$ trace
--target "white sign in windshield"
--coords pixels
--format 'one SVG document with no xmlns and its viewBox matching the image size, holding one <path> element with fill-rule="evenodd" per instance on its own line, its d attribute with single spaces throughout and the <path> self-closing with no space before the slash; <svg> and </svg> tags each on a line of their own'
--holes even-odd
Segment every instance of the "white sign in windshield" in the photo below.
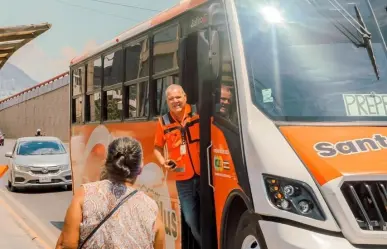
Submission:
<svg viewBox="0 0 387 249">
<path fill-rule="evenodd" d="M 350 116 L 387 116 L 387 94 L 374 94 L 343 94 L 343 97 L 347 115 Z"/>
<path fill-rule="evenodd" d="M 268 103 L 273 102 L 272 91 L 272 89 L 268 88 L 270 89 L 263 89 L 262 92 L 263 99 L 263 103 Z"/>
</svg>

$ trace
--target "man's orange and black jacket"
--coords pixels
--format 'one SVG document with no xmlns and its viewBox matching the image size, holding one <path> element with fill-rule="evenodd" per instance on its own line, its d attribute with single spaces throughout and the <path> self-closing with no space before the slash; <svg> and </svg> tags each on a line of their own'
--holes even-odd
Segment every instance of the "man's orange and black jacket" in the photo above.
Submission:
<svg viewBox="0 0 387 249">
<path fill-rule="evenodd" d="M 197 113 L 195 105 L 189 105 L 188 103 L 185 107 L 185 118 L 181 123 L 176 120 L 170 112 L 159 118 L 156 130 L 155 141 L 154 145 L 161 148 L 165 146 L 168 151 L 168 159 L 174 160 L 177 164 L 177 168 L 183 168 L 184 172 L 179 172 L 169 171 L 169 179 L 180 181 L 189 179 L 195 175 L 200 175 L 200 161 L 199 148 L 200 144 L 199 127 L 199 116 Z M 182 156 L 180 152 L 180 147 L 184 140 L 186 144 L 186 153 Z"/>
</svg>

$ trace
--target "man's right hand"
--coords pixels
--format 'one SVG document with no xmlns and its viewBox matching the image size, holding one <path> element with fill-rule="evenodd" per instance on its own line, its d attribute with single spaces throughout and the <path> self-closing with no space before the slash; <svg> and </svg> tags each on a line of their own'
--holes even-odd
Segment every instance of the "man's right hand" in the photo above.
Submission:
<svg viewBox="0 0 387 249">
<path fill-rule="evenodd" d="M 177 167 L 175 166 L 173 166 L 172 163 L 173 163 L 177 164 L 172 160 L 169 159 L 165 161 L 164 166 L 167 170 L 173 170 Z"/>
</svg>

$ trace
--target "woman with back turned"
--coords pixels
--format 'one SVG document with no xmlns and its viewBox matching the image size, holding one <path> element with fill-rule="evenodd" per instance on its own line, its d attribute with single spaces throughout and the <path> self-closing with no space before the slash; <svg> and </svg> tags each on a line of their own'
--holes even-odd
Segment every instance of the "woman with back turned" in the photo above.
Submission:
<svg viewBox="0 0 387 249">
<path fill-rule="evenodd" d="M 128 249 L 162 249 L 164 245 L 165 237 L 164 225 L 162 224 L 161 217 L 158 207 L 155 201 L 142 192 L 136 190 L 133 186 L 139 174 L 141 173 L 143 156 L 141 145 L 138 141 L 132 138 L 125 137 L 114 140 L 108 147 L 108 153 L 105 166 L 106 174 L 106 179 L 100 181 L 84 184 L 75 193 L 66 215 L 64 227 L 61 235 L 58 240 L 56 249 L 78 249 L 82 245 L 82 249 L 104 248 L 109 249 L 117 248 Z M 118 207 L 114 213 L 110 212 L 116 207 Z M 122 205 L 116 206 L 121 201 Z"/>
</svg>

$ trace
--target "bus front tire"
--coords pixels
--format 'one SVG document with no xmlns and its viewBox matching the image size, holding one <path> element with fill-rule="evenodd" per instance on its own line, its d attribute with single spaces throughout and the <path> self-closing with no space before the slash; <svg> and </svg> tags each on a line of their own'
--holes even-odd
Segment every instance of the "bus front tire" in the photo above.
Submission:
<svg viewBox="0 0 387 249">
<path fill-rule="evenodd" d="M 234 244 L 233 248 L 238 249 L 267 249 L 267 248 L 264 242 L 263 236 L 258 224 L 258 220 L 254 218 L 249 211 L 246 211 L 241 217 L 238 223 Z"/>
</svg>

